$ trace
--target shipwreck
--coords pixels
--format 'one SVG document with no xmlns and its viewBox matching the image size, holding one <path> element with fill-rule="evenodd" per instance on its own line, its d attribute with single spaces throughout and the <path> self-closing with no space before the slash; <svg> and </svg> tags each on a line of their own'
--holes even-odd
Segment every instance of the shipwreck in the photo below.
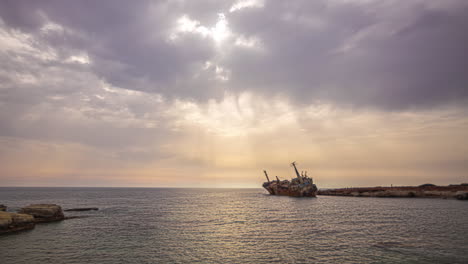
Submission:
<svg viewBox="0 0 468 264">
<path fill-rule="evenodd" d="M 318 189 L 314 183 L 312 178 L 307 176 L 307 172 L 300 174 L 296 167 L 296 163 L 292 162 L 291 164 L 294 168 L 297 177 L 290 180 L 280 180 L 277 175 L 275 180 L 270 181 L 270 180 L 265 169 L 264 173 L 268 181 L 263 183 L 263 187 L 272 195 L 277 195 L 299 197 L 316 197 Z"/>
</svg>

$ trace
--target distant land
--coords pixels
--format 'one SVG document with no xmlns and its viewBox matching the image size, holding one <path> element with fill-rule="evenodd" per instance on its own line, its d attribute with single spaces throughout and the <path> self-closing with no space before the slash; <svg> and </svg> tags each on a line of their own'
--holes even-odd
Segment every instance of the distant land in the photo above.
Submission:
<svg viewBox="0 0 468 264">
<path fill-rule="evenodd" d="M 468 183 L 463 183 L 461 184 L 453 184 L 446 186 L 439 186 L 431 184 L 424 184 L 417 186 L 399 186 L 383 187 L 379 186 L 375 187 L 360 187 L 348 188 L 326 189 L 320 189 L 317 195 L 345 196 L 356 197 L 400 197 L 413 198 L 417 197 L 426 198 L 445 198 L 443 199 L 453 198 L 461 200 L 468 200 Z"/>
</svg>

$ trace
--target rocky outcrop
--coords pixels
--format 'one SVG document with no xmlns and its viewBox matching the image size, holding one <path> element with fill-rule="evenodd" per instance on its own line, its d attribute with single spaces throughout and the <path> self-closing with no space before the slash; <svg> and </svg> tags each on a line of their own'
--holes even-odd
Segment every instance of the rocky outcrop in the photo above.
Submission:
<svg viewBox="0 0 468 264">
<path fill-rule="evenodd" d="M 33 204 L 28 206 L 21 208 L 18 213 L 14 213 L 6 212 L 0 210 L 0 234 L 8 233 L 18 231 L 34 228 L 36 223 L 52 222 L 57 221 L 68 219 L 83 218 L 89 216 L 71 216 L 65 217 L 63 211 L 61 207 L 55 204 Z M 98 210 L 98 208 L 92 207 L 90 208 L 75 208 L 69 209 L 66 211 L 79 211 Z M 6 210 L 6 206 L 1 207 Z"/>
<path fill-rule="evenodd" d="M 55 204 L 34 204 L 22 208 L 19 212 L 19 213 L 28 214 L 34 216 L 35 223 L 36 222 L 47 222 L 60 221 L 65 219 L 63 212 L 61 207 Z"/>
<path fill-rule="evenodd" d="M 350 196 L 357 197 L 393 197 L 410 198 L 414 197 L 429 198 L 441 198 L 445 199 L 454 198 L 461 200 L 468 200 L 468 186 L 462 185 L 437 186 L 430 184 L 425 184 L 415 187 L 411 186 L 389 187 L 366 187 L 352 188 L 330 189 L 319 190 L 318 195 Z"/>
<path fill-rule="evenodd" d="M 2 204 L 0 204 L 0 211 L 6 211 L 7 210 L 7 206 L 6 206 Z"/>
<path fill-rule="evenodd" d="M 95 210 L 95 211 L 99 210 L 98 208 L 94 207 L 91 207 L 87 208 L 73 208 L 63 210 L 65 211 L 90 211 Z"/>
<path fill-rule="evenodd" d="M 35 227 L 35 223 L 34 218 L 32 215 L 6 212 L 1 211 L 0 214 L 0 234 L 18 231 L 24 230 L 31 229 Z"/>
</svg>

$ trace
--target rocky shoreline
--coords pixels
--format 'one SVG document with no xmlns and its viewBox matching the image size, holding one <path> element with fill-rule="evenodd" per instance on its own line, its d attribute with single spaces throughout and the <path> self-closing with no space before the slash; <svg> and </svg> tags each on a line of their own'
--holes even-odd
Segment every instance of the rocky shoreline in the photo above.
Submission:
<svg viewBox="0 0 468 264">
<path fill-rule="evenodd" d="M 34 217 L 34 221 L 37 223 L 46 222 L 51 222 L 64 220 L 65 218 L 62 208 L 60 206 L 53 204 L 33 204 L 35 205 L 31 205 L 21 208 L 18 213 L 31 215 Z"/>
<path fill-rule="evenodd" d="M 425 184 L 418 186 L 410 186 L 388 187 L 364 187 L 350 188 L 328 189 L 322 189 L 318 191 L 318 195 L 342 196 L 357 197 L 388 197 L 414 198 L 418 197 L 423 198 L 438 198 L 449 199 L 468 200 L 468 185 L 464 184 L 444 186 L 437 186 L 430 184 Z"/>
<path fill-rule="evenodd" d="M 37 223 L 41 223 L 52 222 L 60 221 L 68 219 L 80 218 L 84 216 L 70 216 L 66 217 L 63 212 L 61 206 L 54 204 L 34 204 L 21 208 L 17 213 L 11 212 L 7 212 L 7 207 L 4 205 L 0 205 L 0 235 L 19 231 L 33 229 Z M 90 208 L 74 208 L 70 211 L 85 211 L 90 210 Z M 91 210 L 98 210 L 98 208 L 91 208 Z"/>
<path fill-rule="evenodd" d="M 12 213 L 8 212 L 0 211 L 0 234 L 7 233 L 15 232 L 25 230 L 32 229 L 35 227 L 35 223 L 34 218 L 32 215 L 24 214 Z"/>
</svg>

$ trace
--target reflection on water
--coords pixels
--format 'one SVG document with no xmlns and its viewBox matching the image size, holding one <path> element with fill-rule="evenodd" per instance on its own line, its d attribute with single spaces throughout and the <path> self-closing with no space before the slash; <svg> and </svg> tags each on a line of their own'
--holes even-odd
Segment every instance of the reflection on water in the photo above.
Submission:
<svg viewBox="0 0 468 264">
<path fill-rule="evenodd" d="M 270 196 L 261 189 L 162 189 L 88 188 L 0 188 L 0 203 L 6 204 L 12 210 L 31 203 L 56 203 L 65 208 L 78 207 L 99 207 L 100 211 L 82 212 L 70 212 L 66 215 L 91 215 L 92 217 L 68 220 L 63 222 L 39 225 L 34 230 L 0 237 L 0 259 L 7 263 L 250 263 L 468 263 L 468 203 L 463 201 L 434 199 L 392 199 L 340 197 L 297 198 Z"/>
</svg>

